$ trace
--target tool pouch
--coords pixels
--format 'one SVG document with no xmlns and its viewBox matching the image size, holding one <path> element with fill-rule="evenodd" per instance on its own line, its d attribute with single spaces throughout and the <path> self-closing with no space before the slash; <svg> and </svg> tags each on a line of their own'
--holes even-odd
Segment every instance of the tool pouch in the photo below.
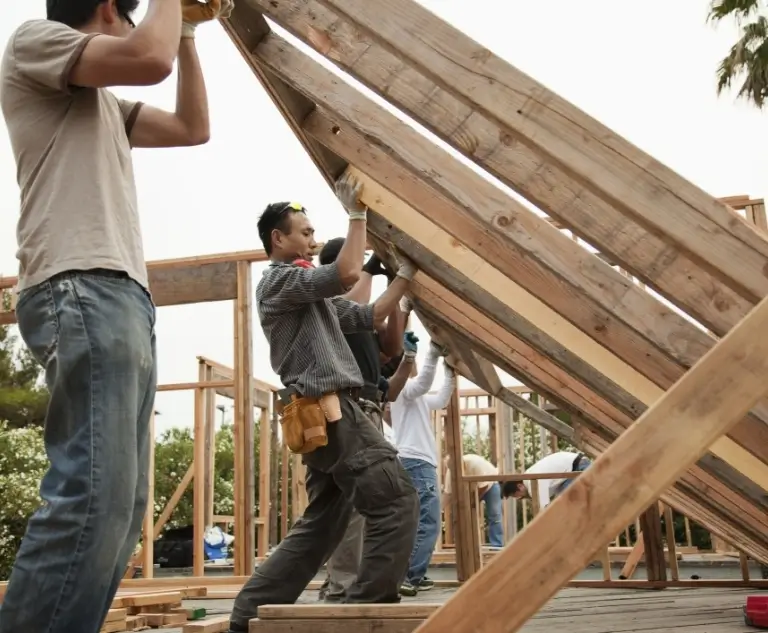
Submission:
<svg viewBox="0 0 768 633">
<path fill-rule="evenodd" d="M 342 416 L 341 414 L 340 401 L 337 393 L 330 393 L 322 396 L 319 400 L 319 404 L 325 416 L 326 421 L 330 423 L 336 422 L 340 420 Z"/>
<path fill-rule="evenodd" d="M 292 453 L 303 454 L 311 452 L 319 447 L 326 446 L 328 442 L 326 423 L 326 417 L 317 398 L 297 398 L 293 399 L 289 404 L 284 406 L 281 416 L 281 423 L 284 441 Z"/>
</svg>

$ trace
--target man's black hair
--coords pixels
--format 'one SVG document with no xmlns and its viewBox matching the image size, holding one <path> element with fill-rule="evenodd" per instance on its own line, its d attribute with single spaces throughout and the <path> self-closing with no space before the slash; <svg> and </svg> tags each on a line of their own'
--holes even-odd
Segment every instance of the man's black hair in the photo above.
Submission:
<svg viewBox="0 0 768 633">
<path fill-rule="evenodd" d="M 319 263 L 322 265 L 326 265 L 335 261 L 345 241 L 344 237 L 337 237 L 339 238 L 334 238 L 325 243 L 319 254 Z"/>
<path fill-rule="evenodd" d="M 276 229 L 285 234 L 289 234 L 291 227 L 290 221 L 293 213 L 301 212 L 306 213 L 305 207 L 297 208 L 292 202 L 277 202 L 268 205 L 264 210 L 258 220 L 257 225 L 257 230 L 265 251 L 269 257 L 272 253 L 272 248 L 271 237 L 272 231 Z"/>
<path fill-rule="evenodd" d="M 109 0 L 47 0 L 47 19 L 59 22 L 76 29 L 83 27 L 94 17 L 98 6 Z M 122 18 L 130 18 L 131 14 L 138 8 L 140 0 L 114 0 L 117 12 Z"/>
<path fill-rule="evenodd" d="M 505 481 L 503 482 L 499 482 L 500 484 L 503 499 L 513 496 L 517 492 L 518 488 L 522 485 L 524 486 L 523 482 L 519 481 Z"/>
</svg>

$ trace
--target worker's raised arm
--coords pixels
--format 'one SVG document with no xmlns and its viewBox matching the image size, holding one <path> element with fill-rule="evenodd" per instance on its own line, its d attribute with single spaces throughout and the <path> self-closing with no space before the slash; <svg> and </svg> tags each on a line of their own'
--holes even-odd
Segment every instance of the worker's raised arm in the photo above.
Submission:
<svg viewBox="0 0 768 633">
<path fill-rule="evenodd" d="M 447 407 L 456 385 L 456 375 L 454 369 L 446 363 L 444 363 L 444 377 L 442 385 L 436 394 L 427 394 L 425 398 L 427 405 L 430 410 L 441 410 Z M 442 351 L 447 353 L 447 349 Z"/>
<path fill-rule="evenodd" d="M 19 72 L 52 89 L 69 93 L 71 86 L 98 88 L 122 85 L 137 86 L 158 84 L 171 74 L 181 39 L 181 3 L 177 0 L 150 0 L 145 19 L 124 37 L 78 31 L 58 21 L 56 6 L 49 10 L 49 20 L 36 20 L 23 25 L 16 33 L 14 44 L 14 56 Z M 102 18 L 123 21 L 127 30 L 132 23 L 129 16 L 117 14 L 113 4 L 104 2 Z"/>
<path fill-rule="evenodd" d="M 336 182 L 336 195 L 349 216 L 348 231 L 344 242 L 334 263 L 338 269 L 340 278 L 346 289 L 351 289 L 359 280 L 365 255 L 366 244 L 367 214 L 368 209 L 360 200 L 360 195 L 362 191 L 362 185 L 351 176 L 346 174 Z"/>
</svg>

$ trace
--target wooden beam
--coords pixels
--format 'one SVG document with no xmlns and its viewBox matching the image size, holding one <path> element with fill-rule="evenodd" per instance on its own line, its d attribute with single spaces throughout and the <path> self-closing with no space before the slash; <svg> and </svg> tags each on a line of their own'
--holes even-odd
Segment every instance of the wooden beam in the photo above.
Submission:
<svg viewBox="0 0 768 633">
<path fill-rule="evenodd" d="M 380 44 L 367 30 L 348 20 L 319 0 L 252 0 L 252 5 L 336 65 L 425 126 L 443 140 L 524 196 L 548 215 L 561 221 L 589 243 L 631 272 L 720 336 L 749 311 L 751 304 L 721 280 L 706 263 L 696 261 L 684 250 L 670 246 L 663 229 L 657 233 L 619 206 L 618 199 L 607 199 L 594 193 L 557 162 L 538 150 L 534 143 L 517 141 L 519 137 L 504 131 L 496 119 L 462 95 L 457 95 L 432 73 L 425 70 L 420 57 L 402 53 L 403 39 L 393 47 Z M 555 100 L 559 108 L 561 101 L 544 88 L 525 77 L 522 92 L 533 104 Z M 382 3 L 371 13 L 387 30 L 393 23 L 387 3 Z M 604 147 L 604 137 L 627 146 L 611 132 L 601 128 L 604 134 L 592 143 L 585 144 L 580 134 L 577 148 Z M 476 68 L 486 59 L 499 63 L 491 54 L 473 42 L 472 51 L 482 51 L 482 59 L 467 62 L 478 71 L 477 77 L 485 77 L 484 68 Z M 415 37 L 412 22 L 407 39 L 422 37 L 421 49 L 427 39 L 439 47 L 441 43 L 420 29 Z M 507 115 L 528 123 L 532 113 L 513 107 Z M 578 112 L 579 119 L 562 118 L 561 122 L 575 130 L 584 119 Z M 764 263 L 749 266 L 758 282 Z M 429 13 L 429 21 L 419 24 L 431 28 L 438 19 Z M 551 117 L 552 111 L 541 106 L 535 113 Z M 657 164 L 643 154 L 638 165 Z M 668 222 L 665 207 L 654 200 L 654 204 Z M 726 211 L 718 215 L 735 224 L 734 216 Z M 406 3 L 410 8 L 404 20 L 413 19 L 413 5 Z M 441 52 L 433 51 L 428 58 L 431 63 Z M 451 80 L 465 76 L 468 71 L 451 75 Z M 524 90 L 535 85 L 536 96 Z M 459 33 L 457 37 L 464 44 L 468 39 Z M 436 32 L 443 34 L 444 25 L 439 24 Z M 555 127 L 544 136 L 551 140 Z M 683 238 L 690 233 L 685 222 Z M 615 165 L 605 174 L 615 175 Z M 508 90 L 501 83 L 495 90 Z M 487 96 L 487 85 L 480 92 Z M 351 9 L 358 11 L 360 2 Z"/>
<path fill-rule="evenodd" d="M 252 285 L 250 264 L 242 262 L 237 264 L 237 295 L 234 312 L 234 328 L 235 358 L 234 375 L 235 387 L 234 396 L 235 494 L 235 575 L 248 575 L 253 572 L 255 555 L 255 517 L 254 510 L 255 492 L 253 418 L 254 409 L 252 382 Z"/>
<path fill-rule="evenodd" d="M 723 433 L 768 391 L 768 339 L 760 335 L 768 326 L 768 301 L 767 297 L 650 409 L 606 450 L 573 484 L 535 519 L 532 528 L 524 531 L 468 583 L 463 587 L 418 630 L 422 633 L 436 633 L 444 631 L 491 633 L 501 630 L 516 631 L 563 586 L 588 563 L 592 555 L 661 494 Z M 581 536 L 577 541 L 562 538 L 562 525 Z M 515 586 L 515 599 L 510 600 L 510 586 Z M 548 563 L 557 559 L 556 567 Z M 670 418 L 679 422 L 669 425 Z"/>
<path fill-rule="evenodd" d="M 206 456 L 206 434 L 205 430 L 206 390 L 198 387 L 195 392 L 193 443 L 193 465 L 194 469 L 193 482 L 193 576 L 204 576 L 205 553 L 204 548 L 204 536 L 206 528 L 205 520 L 206 510 L 206 480 L 205 476 Z M 199 365 L 199 379 L 201 383 L 205 376 L 205 369 L 204 365 Z"/>
<path fill-rule="evenodd" d="M 661 517 L 658 503 L 652 503 L 639 517 L 640 525 L 644 546 L 647 580 L 652 581 L 666 581 L 666 565 L 661 525 Z"/>
</svg>

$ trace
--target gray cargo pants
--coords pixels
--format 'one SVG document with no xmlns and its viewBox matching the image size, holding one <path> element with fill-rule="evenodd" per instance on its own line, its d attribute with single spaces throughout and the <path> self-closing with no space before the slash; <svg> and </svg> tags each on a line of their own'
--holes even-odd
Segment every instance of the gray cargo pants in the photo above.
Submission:
<svg viewBox="0 0 768 633">
<path fill-rule="evenodd" d="M 319 591 L 320 599 L 326 599 L 330 601 L 341 601 L 357 577 L 359 567 L 363 549 L 365 520 L 361 514 L 353 508 L 347 528 L 341 541 L 327 562 L 327 577 Z M 367 414 L 378 430 L 383 433 L 382 411 L 376 403 L 369 400 L 360 399 L 359 404 L 363 412 Z"/>
<path fill-rule="evenodd" d="M 287 536 L 257 569 L 236 598 L 230 624 L 232 631 L 247 631 L 249 619 L 257 617 L 258 606 L 268 604 L 293 604 L 343 538 L 353 506 L 365 520 L 365 539 L 357 577 L 347 592 L 345 603 L 390 603 L 399 601 L 399 588 L 407 572 L 410 553 L 414 544 L 419 512 L 418 496 L 393 447 L 351 398 L 344 396 L 341 400 L 342 420 L 328 425 L 328 445 L 302 457 L 307 468 L 306 486 L 309 503 L 302 517 L 298 519 Z"/>
</svg>

